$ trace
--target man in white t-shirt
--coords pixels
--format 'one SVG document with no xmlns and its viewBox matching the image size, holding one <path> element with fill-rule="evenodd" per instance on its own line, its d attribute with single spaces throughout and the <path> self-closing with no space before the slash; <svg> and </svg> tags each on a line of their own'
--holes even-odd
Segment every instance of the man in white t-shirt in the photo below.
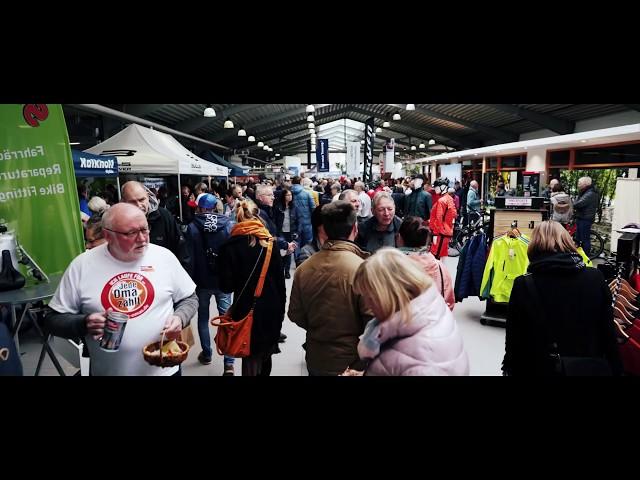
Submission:
<svg viewBox="0 0 640 480">
<path fill-rule="evenodd" d="M 148 344 L 159 341 L 164 331 L 166 339 L 177 339 L 197 311 L 198 301 L 195 291 L 196 286 L 175 256 L 168 249 L 149 243 L 149 227 L 144 213 L 132 205 L 121 203 L 113 206 L 103 216 L 103 232 L 107 243 L 85 252 L 74 259 L 65 272 L 49 306 L 52 311 L 45 317 L 45 326 L 54 335 L 67 338 L 84 337 L 90 353 L 91 363 L 91 375 L 134 375 L 157 376 L 181 375 L 179 367 L 162 368 L 150 365 L 144 360 L 142 350 Z M 100 348 L 99 340 L 103 334 L 108 310 L 124 313 L 129 316 L 119 349 L 115 351 L 106 351 Z"/>
<path fill-rule="evenodd" d="M 363 182 L 357 181 L 354 185 L 354 189 L 358 194 L 360 202 L 361 208 L 358 214 L 359 219 L 364 220 L 368 219 L 372 216 L 371 203 L 371 198 L 366 194 L 365 190 L 365 186 Z"/>
</svg>

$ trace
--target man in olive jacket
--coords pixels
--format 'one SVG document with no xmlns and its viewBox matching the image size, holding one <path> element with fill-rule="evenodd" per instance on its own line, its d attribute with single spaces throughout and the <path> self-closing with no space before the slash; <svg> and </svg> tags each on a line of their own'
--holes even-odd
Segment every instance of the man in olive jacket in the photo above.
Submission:
<svg viewBox="0 0 640 480">
<path fill-rule="evenodd" d="M 322 206 L 322 222 L 328 238 L 320 251 L 312 256 L 296 269 L 290 299 L 288 313 L 289 319 L 307 331 L 305 347 L 307 367 L 310 376 L 321 376 L 338 375 L 348 367 L 358 368 L 359 358 L 357 350 L 359 338 L 372 314 L 364 305 L 364 300 L 353 292 L 352 281 L 358 267 L 368 255 L 353 242 L 357 235 L 357 214 L 351 203 L 341 200 Z"/>
</svg>

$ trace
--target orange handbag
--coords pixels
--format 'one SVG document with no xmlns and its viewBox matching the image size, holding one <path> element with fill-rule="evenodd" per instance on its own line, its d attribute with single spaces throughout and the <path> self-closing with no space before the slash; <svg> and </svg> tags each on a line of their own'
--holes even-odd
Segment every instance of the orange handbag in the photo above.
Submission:
<svg viewBox="0 0 640 480">
<path fill-rule="evenodd" d="M 211 320 L 211 325 L 218 327 L 214 340 L 218 354 L 238 358 L 248 357 L 250 355 L 251 335 L 253 320 L 253 313 L 256 301 L 261 295 L 271 257 L 273 241 L 269 241 L 266 255 L 254 295 L 254 300 L 251 309 L 243 319 L 234 321 L 231 314 L 233 305 L 229 308 L 225 314 L 216 317 Z M 237 299 L 239 299 L 250 281 L 263 253 L 263 248 L 253 269 L 243 289 Z"/>
</svg>

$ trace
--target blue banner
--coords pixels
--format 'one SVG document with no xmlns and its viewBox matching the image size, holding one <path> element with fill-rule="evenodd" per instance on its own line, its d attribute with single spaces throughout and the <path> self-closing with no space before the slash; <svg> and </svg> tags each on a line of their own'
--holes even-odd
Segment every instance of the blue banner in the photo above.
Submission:
<svg viewBox="0 0 640 480">
<path fill-rule="evenodd" d="M 328 139 L 318 139 L 316 147 L 316 160 L 317 172 L 329 172 L 330 168 L 329 163 Z"/>
<path fill-rule="evenodd" d="M 75 173 L 75 177 L 118 177 L 118 164 L 116 156 L 102 156 L 75 150 L 71 150 L 72 154 Z"/>
</svg>

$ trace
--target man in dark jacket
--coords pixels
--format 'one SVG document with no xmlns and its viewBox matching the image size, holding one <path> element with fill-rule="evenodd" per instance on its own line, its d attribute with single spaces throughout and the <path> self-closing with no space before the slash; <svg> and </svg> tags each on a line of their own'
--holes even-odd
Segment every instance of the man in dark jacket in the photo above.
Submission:
<svg viewBox="0 0 640 480">
<path fill-rule="evenodd" d="M 395 215 L 395 204 L 390 194 L 383 191 L 375 195 L 373 202 L 373 217 L 363 223 L 358 235 L 356 242 L 360 247 L 372 253 L 383 247 L 396 247 L 396 240 L 402 220 Z"/>
<path fill-rule="evenodd" d="M 412 191 L 405 199 L 405 216 L 415 216 L 428 221 L 432 205 L 428 204 L 427 192 L 423 190 L 424 175 L 419 174 L 414 177 L 412 181 Z"/>
<path fill-rule="evenodd" d="M 275 218 L 276 214 L 275 210 L 273 206 L 274 198 L 273 187 L 269 186 L 270 185 L 259 184 L 256 189 L 256 205 L 260 208 L 259 216 L 264 222 L 267 228 L 276 240 L 275 246 L 280 250 L 287 250 L 288 253 L 292 253 L 296 248 L 296 242 L 288 242 L 282 237 L 278 236 L 277 223 Z"/>
<path fill-rule="evenodd" d="M 150 231 L 149 237 L 151 243 L 167 248 L 176 256 L 184 268 L 187 269 L 190 261 L 184 237 L 175 219 L 167 209 L 160 207 L 156 198 L 150 190 L 139 182 L 133 181 L 129 181 L 124 184 L 121 189 L 121 201 L 136 206 L 145 213 Z"/>
<path fill-rule="evenodd" d="M 585 254 L 589 255 L 591 246 L 590 241 L 590 230 L 595 218 L 599 202 L 599 196 L 592 184 L 592 179 L 589 177 L 583 177 L 578 180 L 578 188 L 580 192 L 578 198 L 573 204 L 577 227 L 576 237 L 578 242 L 582 244 Z"/>
<path fill-rule="evenodd" d="M 187 271 L 196 284 L 196 293 L 199 299 L 198 318 L 198 330 L 202 352 L 197 356 L 200 363 L 206 365 L 210 364 L 212 360 L 212 352 L 209 325 L 209 312 L 211 296 L 215 296 L 218 314 L 223 315 L 232 304 L 232 295 L 221 291 L 219 287 L 219 278 L 217 265 L 210 266 L 207 257 L 206 249 L 211 249 L 216 263 L 220 247 L 229 237 L 233 223 L 229 217 L 215 212 L 217 200 L 213 195 L 205 193 L 200 195 L 197 200 L 196 212 L 192 221 L 188 226 L 185 236 L 190 256 L 191 262 Z M 232 376 L 234 372 L 234 358 L 224 356 L 224 376 Z"/>
</svg>

